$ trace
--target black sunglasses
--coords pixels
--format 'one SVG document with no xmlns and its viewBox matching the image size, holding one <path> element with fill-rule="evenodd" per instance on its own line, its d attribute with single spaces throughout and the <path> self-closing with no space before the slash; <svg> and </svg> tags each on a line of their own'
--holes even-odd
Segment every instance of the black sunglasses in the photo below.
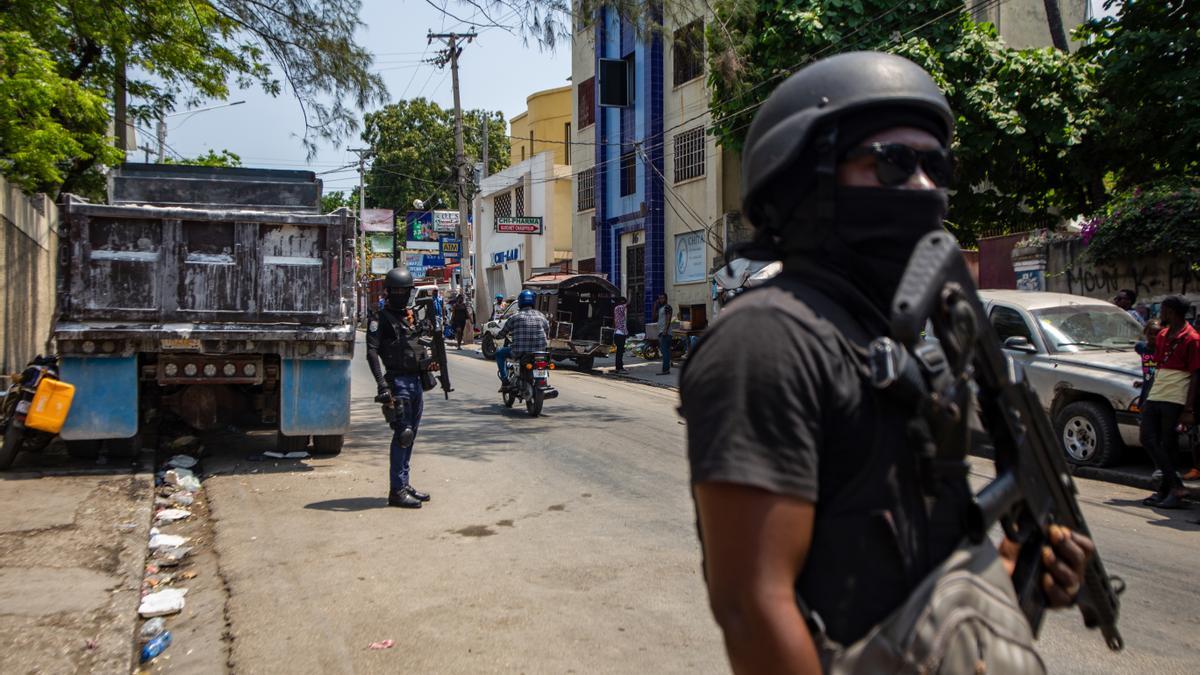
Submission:
<svg viewBox="0 0 1200 675">
<path fill-rule="evenodd" d="M 875 170 L 878 180 L 885 186 L 894 187 L 906 183 L 920 166 L 937 187 L 947 187 L 951 184 L 954 167 L 953 155 L 950 150 L 943 148 L 928 150 L 918 150 L 907 145 L 899 143 L 874 143 L 869 145 L 855 148 L 846 153 L 845 159 L 853 159 L 872 155 L 875 159 Z"/>
</svg>

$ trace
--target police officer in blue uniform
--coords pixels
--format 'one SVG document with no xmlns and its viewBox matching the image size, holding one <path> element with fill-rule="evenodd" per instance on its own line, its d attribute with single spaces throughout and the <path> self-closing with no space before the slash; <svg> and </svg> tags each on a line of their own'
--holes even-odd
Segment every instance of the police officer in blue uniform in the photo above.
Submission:
<svg viewBox="0 0 1200 675">
<path fill-rule="evenodd" d="M 411 457 L 423 410 L 423 393 L 432 378 L 429 368 L 432 358 L 420 339 L 426 328 L 415 320 L 409 302 L 414 285 L 413 277 L 407 269 L 393 268 L 386 276 L 384 283 L 386 298 L 385 306 L 370 320 L 366 339 L 368 363 L 378 386 L 376 401 L 382 404 L 394 433 L 390 449 L 389 490 L 388 505 L 403 508 L 418 508 L 430 499 L 430 495 L 415 489 L 409 482 Z"/>
</svg>

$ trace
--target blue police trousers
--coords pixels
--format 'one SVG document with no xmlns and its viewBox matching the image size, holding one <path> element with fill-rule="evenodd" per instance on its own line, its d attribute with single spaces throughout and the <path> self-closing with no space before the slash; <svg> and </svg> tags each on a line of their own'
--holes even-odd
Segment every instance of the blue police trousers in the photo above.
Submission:
<svg viewBox="0 0 1200 675">
<path fill-rule="evenodd" d="M 418 430 L 423 411 L 423 391 L 420 375 L 402 375 L 392 378 L 391 386 L 396 408 L 396 416 L 392 426 L 394 433 L 390 449 L 390 461 L 389 478 L 390 488 L 393 492 L 403 488 L 409 484 L 410 464 L 416 434 Z M 406 446 L 402 440 L 403 432 L 411 428 L 412 438 Z"/>
</svg>

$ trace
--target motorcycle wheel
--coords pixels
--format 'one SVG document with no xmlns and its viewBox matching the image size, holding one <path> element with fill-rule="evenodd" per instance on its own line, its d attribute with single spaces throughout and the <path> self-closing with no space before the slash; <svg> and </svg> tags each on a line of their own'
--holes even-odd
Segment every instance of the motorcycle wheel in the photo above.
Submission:
<svg viewBox="0 0 1200 675">
<path fill-rule="evenodd" d="M 514 404 L 516 399 L 516 394 L 509 392 L 504 392 L 502 395 L 503 403 L 506 408 L 512 408 Z"/>
<path fill-rule="evenodd" d="M 23 438 L 22 429 L 18 428 L 16 424 L 10 423 L 3 436 L 3 444 L 0 448 L 0 471 L 7 470 L 12 464 L 21 447 Z"/>
<path fill-rule="evenodd" d="M 497 349 L 494 337 L 489 333 L 484 333 L 481 342 L 481 349 L 484 357 L 488 359 L 494 359 Z"/>
<path fill-rule="evenodd" d="M 542 410 L 544 399 L 543 391 L 539 389 L 535 389 L 530 397 L 525 401 L 528 414 L 532 417 L 538 417 Z"/>
</svg>

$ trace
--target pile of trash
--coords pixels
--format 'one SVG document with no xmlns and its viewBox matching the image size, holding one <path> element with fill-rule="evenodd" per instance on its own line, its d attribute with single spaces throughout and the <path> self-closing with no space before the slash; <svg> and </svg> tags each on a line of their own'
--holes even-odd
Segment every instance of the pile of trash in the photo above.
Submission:
<svg viewBox="0 0 1200 675">
<path fill-rule="evenodd" d="M 166 626 L 167 618 L 177 615 L 185 608 L 188 590 L 182 583 L 195 577 L 196 573 L 188 569 L 192 548 L 188 546 L 189 538 L 169 532 L 192 517 L 192 508 L 202 488 L 197 472 L 203 448 L 194 437 L 184 436 L 169 444 L 173 455 L 160 466 L 155 476 L 156 493 L 154 521 L 148 545 L 150 553 L 145 569 L 139 613 L 145 620 L 138 635 L 141 644 L 141 661 L 145 663 L 157 657 L 171 645 L 172 635 Z"/>
</svg>

